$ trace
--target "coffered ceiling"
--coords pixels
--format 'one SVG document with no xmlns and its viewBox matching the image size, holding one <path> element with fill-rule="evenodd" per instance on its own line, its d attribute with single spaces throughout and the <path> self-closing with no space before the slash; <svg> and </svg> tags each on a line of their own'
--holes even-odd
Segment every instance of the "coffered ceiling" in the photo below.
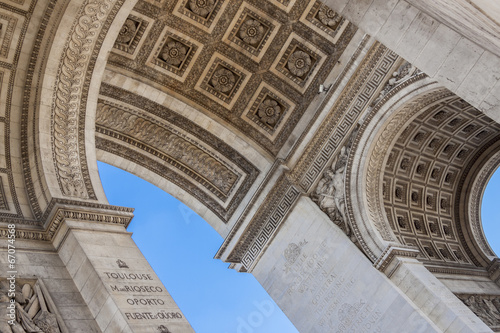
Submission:
<svg viewBox="0 0 500 333">
<path fill-rule="evenodd" d="M 107 70 L 120 73 L 162 90 L 211 117 L 229 124 L 255 142 L 272 155 L 277 154 L 303 115 L 307 110 L 319 87 L 334 67 L 356 31 L 354 26 L 324 5 L 317 1 L 296 0 L 268 1 L 214 0 L 146 1 L 140 0 L 123 26 L 108 60 Z"/>
</svg>

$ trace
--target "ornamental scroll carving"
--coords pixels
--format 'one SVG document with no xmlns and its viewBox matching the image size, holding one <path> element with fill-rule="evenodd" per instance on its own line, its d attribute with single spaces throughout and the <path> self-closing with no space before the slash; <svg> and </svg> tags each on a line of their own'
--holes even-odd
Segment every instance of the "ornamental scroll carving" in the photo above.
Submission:
<svg viewBox="0 0 500 333">
<path fill-rule="evenodd" d="M 84 134 L 79 132 L 80 104 L 85 93 L 84 86 L 88 77 L 88 67 L 94 52 L 94 47 L 99 37 L 99 33 L 112 9 L 114 1 L 110 0 L 91 0 L 83 6 L 76 21 L 71 30 L 70 37 L 66 43 L 58 72 L 54 96 L 52 133 L 53 131 L 52 146 L 57 176 L 62 193 L 66 196 L 87 199 L 89 195 L 82 170 L 79 149 L 79 136 Z"/>
<path fill-rule="evenodd" d="M 171 157 L 176 161 L 194 171 L 199 175 L 207 180 L 226 196 L 229 195 L 239 178 L 237 174 L 205 151 L 173 132 L 163 127 L 143 118 L 113 106 L 100 102 L 98 105 L 96 123 L 100 126 L 113 129 L 119 129 L 121 133 L 128 135 L 148 144 L 152 146 Z"/>
<path fill-rule="evenodd" d="M 355 240 L 346 212 L 345 187 L 345 177 L 348 155 L 351 149 L 353 140 L 357 133 L 358 129 L 357 127 L 351 134 L 345 145 L 341 148 L 339 153 L 333 159 L 332 163 L 323 174 L 315 189 L 311 194 L 311 198 L 320 208 L 324 212 L 328 215 L 330 219 L 346 233 L 346 235 Z"/>
<path fill-rule="evenodd" d="M 0 332 L 5 333 L 30 333 L 34 332 L 53 333 L 58 333 L 68 331 L 64 329 L 61 330 L 61 326 L 65 328 L 64 324 L 56 313 L 56 310 L 45 288 L 41 285 L 39 281 L 35 283 L 25 283 L 21 284 L 16 281 L 15 287 L 9 285 L 9 281 L 5 280 L 0 282 L 0 298 L 1 312 L 6 311 L 8 312 L 0 317 Z M 11 298 L 10 294 L 11 290 L 15 290 L 15 296 Z M 15 314 L 11 318 L 10 313 Z"/>
</svg>

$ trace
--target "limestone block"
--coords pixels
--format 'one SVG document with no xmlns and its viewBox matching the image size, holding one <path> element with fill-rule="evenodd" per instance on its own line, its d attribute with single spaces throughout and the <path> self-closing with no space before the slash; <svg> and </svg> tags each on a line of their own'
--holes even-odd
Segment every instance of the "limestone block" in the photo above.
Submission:
<svg viewBox="0 0 500 333">
<path fill-rule="evenodd" d="M 398 332 L 405 331 L 438 332 L 439 330 L 398 288 L 376 269 L 339 228 L 330 221 L 309 198 L 302 197 L 298 202 L 253 270 L 254 275 L 298 329 L 302 332 L 330 332 L 334 331 L 349 332 L 360 330 L 372 332 Z"/>
</svg>

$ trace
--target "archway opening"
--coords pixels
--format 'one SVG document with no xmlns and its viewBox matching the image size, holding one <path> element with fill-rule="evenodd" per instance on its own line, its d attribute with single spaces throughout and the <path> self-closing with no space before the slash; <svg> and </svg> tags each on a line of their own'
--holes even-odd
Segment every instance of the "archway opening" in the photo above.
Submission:
<svg viewBox="0 0 500 333">
<path fill-rule="evenodd" d="M 490 246 L 497 256 L 500 254 L 500 211 L 498 207 L 500 200 L 500 168 L 498 168 L 493 174 L 488 182 L 482 198 L 481 211 L 482 226 L 486 237 Z"/>
<path fill-rule="evenodd" d="M 298 332 L 293 325 L 252 275 L 239 273 L 228 268 L 228 264 L 213 258 L 223 240 L 215 230 L 199 216 L 178 200 L 157 187 L 127 172 L 99 161 L 98 167 L 103 187 L 110 204 L 135 208 L 134 217 L 127 230 L 133 233 L 133 239 L 190 323 L 196 332 L 201 333 L 239 332 L 237 333 L 276 332 L 293 333 Z"/>
</svg>

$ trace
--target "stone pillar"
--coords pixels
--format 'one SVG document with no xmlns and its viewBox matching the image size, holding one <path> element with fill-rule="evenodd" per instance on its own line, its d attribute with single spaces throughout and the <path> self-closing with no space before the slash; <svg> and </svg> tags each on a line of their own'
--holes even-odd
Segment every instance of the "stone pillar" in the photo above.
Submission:
<svg viewBox="0 0 500 333">
<path fill-rule="evenodd" d="M 66 219 L 55 241 L 55 245 L 61 258 L 86 304 L 102 332 L 164 332 L 194 332 L 190 325 L 132 239 L 130 235 L 122 225 L 95 223 Z"/>
<path fill-rule="evenodd" d="M 375 264 L 377 268 L 384 272 L 397 287 L 443 332 L 491 332 L 491 329 L 479 318 L 441 282 L 420 262 L 412 256 L 407 254 L 412 250 L 404 250 L 393 247 L 389 247 Z"/>
<path fill-rule="evenodd" d="M 442 332 L 440 328 L 388 278 L 374 267 L 371 263 L 339 228 L 331 222 L 309 198 L 301 197 L 254 268 L 252 273 L 291 320 L 300 332 Z"/>
<path fill-rule="evenodd" d="M 500 258 L 495 258 L 492 262 L 488 270 L 490 276 L 492 281 L 496 283 L 499 287 L 500 285 Z"/>
</svg>

